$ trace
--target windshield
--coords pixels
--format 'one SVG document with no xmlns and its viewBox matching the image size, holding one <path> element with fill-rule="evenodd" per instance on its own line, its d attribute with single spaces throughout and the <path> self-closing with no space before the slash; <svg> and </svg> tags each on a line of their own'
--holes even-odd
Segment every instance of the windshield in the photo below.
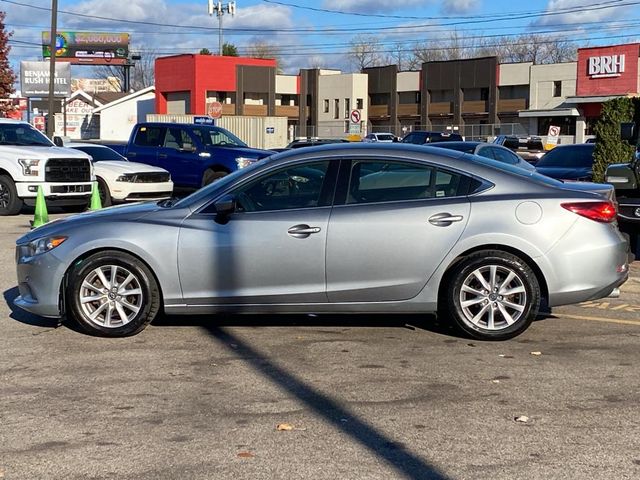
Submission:
<svg viewBox="0 0 640 480">
<path fill-rule="evenodd" d="M 541 167 L 553 167 L 576 168 L 590 168 L 593 164 L 593 144 L 587 144 L 574 147 L 557 147 L 545 154 L 536 165 L 536 168 Z"/>
<path fill-rule="evenodd" d="M 558 187 L 562 186 L 563 182 L 557 180 L 536 172 L 532 170 L 528 170 L 518 166 L 512 165 L 485 157 L 483 157 L 476 155 L 471 155 L 467 158 L 472 158 L 474 162 L 493 167 L 517 175 L 521 177 L 525 177 L 531 180 L 548 185 Z"/>
<path fill-rule="evenodd" d="M 93 161 L 129 161 L 120 155 L 116 152 L 110 148 L 106 147 L 92 146 L 71 146 L 71 148 L 84 152 L 90 155 Z"/>
<path fill-rule="evenodd" d="M 0 123 L 0 145 L 31 146 L 41 146 L 50 147 L 54 146 L 50 140 L 33 127 L 25 123 Z"/>
<path fill-rule="evenodd" d="M 215 127 L 199 126 L 192 129 L 193 134 L 201 141 L 204 146 L 230 146 L 247 147 L 247 145 L 241 140 L 230 132 L 221 128 Z"/>
<path fill-rule="evenodd" d="M 389 134 L 378 134 L 377 137 L 379 141 L 393 141 L 394 137 L 393 135 Z"/>
</svg>

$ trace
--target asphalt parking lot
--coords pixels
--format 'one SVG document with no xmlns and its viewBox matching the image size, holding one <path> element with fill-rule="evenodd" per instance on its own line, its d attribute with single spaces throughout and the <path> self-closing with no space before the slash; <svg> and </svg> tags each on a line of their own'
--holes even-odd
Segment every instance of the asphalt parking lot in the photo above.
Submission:
<svg viewBox="0 0 640 480">
<path fill-rule="evenodd" d="M 515 340 L 498 343 L 478 342 L 459 337 L 445 325 L 423 316 L 341 316 L 163 317 L 135 337 L 123 339 L 94 338 L 15 309 L 14 241 L 28 229 L 28 215 L 0 219 L 0 287 L 5 298 L 0 304 L 0 478 L 9 479 L 402 479 L 640 479 L 640 372 L 640 261 L 632 264 L 632 276 L 618 297 L 556 309 Z"/>
</svg>

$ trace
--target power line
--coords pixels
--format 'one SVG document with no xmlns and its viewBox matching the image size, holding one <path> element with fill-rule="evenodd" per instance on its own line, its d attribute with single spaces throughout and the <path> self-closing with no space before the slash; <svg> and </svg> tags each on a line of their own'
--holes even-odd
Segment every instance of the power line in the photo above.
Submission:
<svg viewBox="0 0 640 480">
<path fill-rule="evenodd" d="M 639 5 L 640 1 L 631 1 L 615 0 L 614 5 L 610 2 L 603 4 L 584 5 L 561 11 L 518 15 L 512 15 L 507 19 L 514 20 L 559 15 L 569 13 L 595 11 L 626 6 Z M 247 28 L 235 28 L 224 28 L 225 32 L 236 33 L 285 33 L 325 34 L 333 32 L 340 32 L 371 31 L 366 28 L 331 28 L 327 29 L 291 28 L 283 29 Z M 186 28 L 191 30 L 214 31 L 216 28 L 190 25 L 168 24 L 146 21 L 131 20 L 84 14 L 70 11 L 60 10 L 57 13 L 84 18 L 89 18 L 107 21 L 116 21 L 121 23 L 178 28 Z M 442 23 L 437 26 L 442 27 L 503 21 L 507 18 L 484 18 L 476 20 L 467 20 L 456 22 Z M 405 30 L 410 29 L 415 30 L 421 27 L 435 28 L 433 24 L 424 25 L 402 25 L 390 27 L 379 27 L 378 30 Z M 37 6 L 12 0 L 0 0 L 1 2 L 44 11 L 51 11 L 50 8 Z"/>
</svg>

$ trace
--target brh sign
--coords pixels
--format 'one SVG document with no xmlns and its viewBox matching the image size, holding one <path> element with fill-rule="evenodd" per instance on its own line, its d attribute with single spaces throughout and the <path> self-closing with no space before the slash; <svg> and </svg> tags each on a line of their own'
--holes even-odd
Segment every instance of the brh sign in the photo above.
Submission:
<svg viewBox="0 0 640 480">
<path fill-rule="evenodd" d="M 619 55 L 606 55 L 589 57 L 588 62 L 588 75 L 592 78 L 605 78 L 618 77 L 625 72 L 625 54 Z"/>
</svg>

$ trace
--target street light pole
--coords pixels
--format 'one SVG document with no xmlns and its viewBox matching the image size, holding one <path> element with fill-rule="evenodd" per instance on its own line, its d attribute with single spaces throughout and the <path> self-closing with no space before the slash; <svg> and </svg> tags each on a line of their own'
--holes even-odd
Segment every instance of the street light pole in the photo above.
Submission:
<svg viewBox="0 0 640 480">
<path fill-rule="evenodd" d="M 50 46 L 50 68 L 48 100 L 48 121 L 46 127 L 47 137 L 52 138 L 55 130 L 55 78 L 56 42 L 57 30 L 57 12 L 58 4 L 57 0 L 52 0 L 51 15 Z"/>
<path fill-rule="evenodd" d="M 214 12 L 218 18 L 219 24 L 219 55 L 222 56 L 223 54 L 223 17 L 225 13 L 227 13 L 234 17 L 236 10 L 236 2 L 232 1 L 225 4 L 219 1 L 217 3 L 212 0 L 208 0 L 208 12 L 210 16 L 214 16 Z"/>
</svg>

